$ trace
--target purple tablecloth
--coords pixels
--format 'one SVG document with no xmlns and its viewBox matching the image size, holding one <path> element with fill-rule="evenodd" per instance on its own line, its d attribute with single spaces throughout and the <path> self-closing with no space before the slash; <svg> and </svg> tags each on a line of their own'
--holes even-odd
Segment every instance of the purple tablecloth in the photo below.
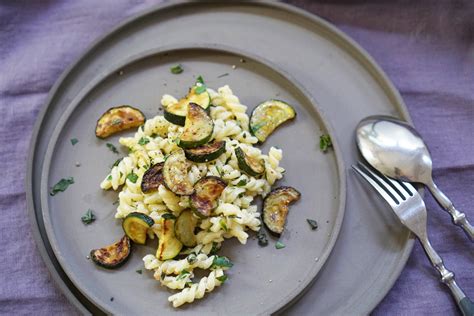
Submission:
<svg viewBox="0 0 474 316">
<path fill-rule="evenodd" d="M 2 0 L 0 5 L 0 156 L 3 175 L 0 185 L 0 237 L 1 268 L 0 273 L 0 314 L 53 314 L 75 313 L 74 309 L 53 284 L 35 246 L 26 212 L 24 181 L 27 152 L 32 128 L 39 110 L 43 106 L 48 92 L 61 73 L 96 39 L 124 19 L 159 2 L 149 0 L 17 1 Z M 459 209 L 463 210 L 474 220 L 473 196 L 474 188 L 474 2 L 470 0 L 460 1 L 327 1 L 294 0 L 291 2 L 325 18 L 339 27 L 363 46 L 383 68 L 401 92 L 415 124 L 431 149 L 435 167 L 434 176 L 439 185 L 452 199 Z M 455 306 L 426 259 L 420 247 L 417 243 L 406 267 L 393 288 L 375 311 L 375 315 L 448 315 L 457 313 Z M 455 271 L 459 281 L 470 296 L 474 298 L 474 255 L 473 246 L 460 231 L 450 224 L 447 214 L 441 212 L 431 197 L 427 194 L 426 203 L 430 211 L 429 226 L 432 242 L 450 268 Z"/>
</svg>

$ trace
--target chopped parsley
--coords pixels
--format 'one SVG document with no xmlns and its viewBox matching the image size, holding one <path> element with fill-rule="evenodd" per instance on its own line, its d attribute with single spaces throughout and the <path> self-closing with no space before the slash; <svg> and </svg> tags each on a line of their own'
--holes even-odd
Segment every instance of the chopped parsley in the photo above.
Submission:
<svg viewBox="0 0 474 316">
<path fill-rule="evenodd" d="M 203 77 L 200 75 L 196 78 L 196 83 L 199 83 L 203 85 L 205 84 L 204 81 Z"/>
<path fill-rule="evenodd" d="M 228 231 L 228 226 L 227 228 L 226 222 L 224 218 L 222 218 L 219 222 L 220 227 L 225 231 Z"/>
<path fill-rule="evenodd" d="M 191 273 L 186 270 L 183 270 L 176 278 L 176 280 L 181 280 L 187 278 L 190 274 Z"/>
<path fill-rule="evenodd" d="M 237 187 L 241 187 L 246 185 L 247 184 L 247 180 L 245 179 L 241 179 L 236 185 Z"/>
<path fill-rule="evenodd" d="M 225 73 L 220 75 L 216 78 L 221 78 L 229 75 L 229 73 Z"/>
<path fill-rule="evenodd" d="M 221 267 L 230 268 L 234 265 L 233 264 L 227 257 L 221 256 L 217 256 L 217 254 L 214 258 L 212 265 L 212 267 Z"/>
<path fill-rule="evenodd" d="M 319 144 L 320 148 L 323 152 L 327 152 L 330 147 L 332 147 L 332 142 L 330 136 L 326 134 L 324 134 L 320 136 L 320 142 Z"/>
<path fill-rule="evenodd" d="M 275 247 L 276 249 L 280 249 L 285 248 L 285 246 L 281 241 L 277 241 L 279 242 L 276 242 Z"/>
<path fill-rule="evenodd" d="M 91 209 L 87 209 L 89 210 L 81 217 L 81 221 L 86 225 L 88 225 L 95 221 L 96 218 Z"/>
<path fill-rule="evenodd" d="M 215 255 L 220 249 L 220 245 L 216 242 L 213 242 L 212 245 L 212 247 L 209 254 L 211 255 Z"/>
<path fill-rule="evenodd" d="M 144 145 L 150 142 L 150 140 L 146 137 L 141 137 L 139 141 L 138 142 L 139 145 Z"/>
<path fill-rule="evenodd" d="M 205 84 L 200 84 L 202 85 L 197 85 L 195 89 L 194 90 L 196 94 L 200 94 L 206 91 L 207 88 Z"/>
<path fill-rule="evenodd" d="M 136 273 L 141 274 L 142 274 L 142 269 L 139 269 L 135 271 Z"/>
<path fill-rule="evenodd" d="M 268 245 L 268 242 L 266 234 L 263 229 L 263 227 L 261 227 L 259 231 L 257 233 L 258 244 L 263 247 Z"/>
<path fill-rule="evenodd" d="M 136 182 L 138 178 L 138 175 L 136 175 L 133 171 L 127 175 L 127 179 L 133 183 L 137 183 Z"/>
<path fill-rule="evenodd" d="M 220 281 L 222 283 L 223 283 L 228 279 L 227 275 L 223 275 L 216 278 L 216 279 Z"/>
<path fill-rule="evenodd" d="M 307 219 L 307 221 L 310 226 L 312 230 L 316 230 L 318 228 L 318 224 L 316 220 L 311 219 Z"/>
<path fill-rule="evenodd" d="M 107 178 L 108 181 L 111 181 L 112 179 L 112 175 L 109 175 Z"/>
<path fill-rule="evenodd" d="M 119 153 L 117 149 L 114 145 L 110 143 L 106 143 L 106 145 L 113 153 L 117 154 Z"/>
<path fill-rule="evenodd" d="M 177 64 L 175 65 L 170 68 L 170 72 L 173 74 L 179 74 L 183 72 L 183 69 L 181 64 Z"/>
<path fill-rule="evenodd" d="M 74 138 L 70 139 L 71 143 L 73 146 L 79 142 L 77 138 Z"/>
<path fill-rule="evenodd" d="M 123 159 L 123 157 L 118 159 L 114 162 L 114 163 L 111 168 L 118 166 L 119 164 Z"/>
<path fill-rule="evenodd" d="M 50 195 L 53 196 L 60 192 L 64 192 L 68 187 L 70 185 L 74 183 L 74 181 L 73 177 L 67 177 L 69 178 L 64 178 L 62 179 L 51 188 Z"/>
</svg>

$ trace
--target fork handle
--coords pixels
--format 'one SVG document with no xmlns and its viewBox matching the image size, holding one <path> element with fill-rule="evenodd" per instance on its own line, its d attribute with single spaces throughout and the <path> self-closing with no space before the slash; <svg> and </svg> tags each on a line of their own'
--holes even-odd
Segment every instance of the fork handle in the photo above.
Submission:
<svg viewBox="0 0 474 316">
<path fill-rule="evenodd" d="M 474 316 L 474 304 L 470 298 L 466 296 L 462 289 L 456 284 L 454 273 L 447 269 L 444 264 L 442 259 L 434 249 L 431 245 L 427 237 L 419 236 L 419 239 L 431 263 L 436 269 L 440 274 L 442 283 L 448 286 L 455 301 L 464 316 Z"/>
<path fill-rule="evenodd" d="M 474 228 L 467 219 L 466 215 L 455 208 L 453 204 L 445 194 L 437 187 L 435 183 L 431 181 L 432 182 L 427 184 L 427 185 L 432 194 L 440 205 L 450 214 L 452 218 L 452 222 L 456 225 L 462 228 L 471 241 L 474 242 Z"/>
</svg>

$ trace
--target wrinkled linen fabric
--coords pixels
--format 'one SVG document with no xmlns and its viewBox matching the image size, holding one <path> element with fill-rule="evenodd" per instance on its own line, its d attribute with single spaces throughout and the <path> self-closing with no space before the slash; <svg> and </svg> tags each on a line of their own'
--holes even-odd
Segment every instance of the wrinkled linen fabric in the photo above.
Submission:
<svg viewBox="0 0 474 316">
<path fill-rule="evenodd" d="M 85 51 L 90 44 L 125 19 L 160 2 L 143 0 L 19 1 L 2 0 L 0 4 L 0 156 L 3 174 L 0 184 L 0 233 L 2 241 L 0 248 L 2 254 L 0 274 L 0 314 L 73 314 L 77 312 L 55 286 L 36 248 L 26 212 L 26 200 L 24 184 L 26 160 L 32 128 L 52 86 L 64 70 Z M 474 219 L 473 197 L 474 183 L 474 1 L 325 1 L 293 0 L 288 2 L 314 13 L 333 23 L 354 39 L 373 56 L 401 92 L 414 123 L 431 149 L 434 165 L 434 176 L 438 184 L 460 209 Z M 454 315 L 458 312 L 451 298 L 427 260 L 420 246 L 416 244 L 407 265 L 393 288 L 374 311 L 373 315 Z M 451 225 L 447 214 L 441 211 L 431 211 L 429 219 L 429 232 L 433 244 L 470 296 L 474 298 L 474 252 L 471 244 L 460 231 Z M 428 209 L 440 209 L 428 193 L 425 199 Z"/>
</svg>

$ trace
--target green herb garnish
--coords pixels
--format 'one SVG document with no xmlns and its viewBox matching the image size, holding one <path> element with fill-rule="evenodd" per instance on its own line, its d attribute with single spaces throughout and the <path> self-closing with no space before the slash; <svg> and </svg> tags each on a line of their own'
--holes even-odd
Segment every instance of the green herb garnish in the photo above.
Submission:
<svg viewBox="0 0 474 316">
<path fill-rule="evenodd" d="M 205 84 L 204 81 L 203 77 L 200 75 L 196 78 L 196 83 L 199 83 L 203 85 Z"/>
<path fill-rule="evenodd" d="M 263 247 L 268 245 L 268 242 L 266 234 L 263 229 L 263 227 L 261 227 L 257 233 L 258 244 Z"/>
<path fill-rule="evenodd" d="M 219 222 L 220 227 L 225 231 L 228 231 L 228 227 L 227 227 L 226 222 L 223 217 Z"/>
<path fill-rule="evenodd" d="M 245 179 L 243 179 L 239 181 L 236 185 L 237 187 L 241 187 L 246 185 L 247 184 L 247 180 Z"/>
<path fill-rule="evenodd" d="M 276 242 L 275 247 L 276 249 L 280 249 L 285 248 L 285 246 L 281 241 L 277 241 L 279 242 Z"/>
<path fill-rule="evenodd" d="M 213 242 L 212 245 L 212 247 L 209 254 L 211 255 L 215 255 L 220 249 L 220 245 L 216 242 Z"/>
<path fill-rule="evenodd" d="M 227 275 L 222 275 L 222 276 L 215 278 L 218 280 L 222 283 L 223 283 L 228 279 Z"/>
<path fill-rule="evenodd" d="M 221 267 L 230 268 L 234 265 L 233 264 L 227 257 L 221 256 L 217 256 L 217 254 L 214 258 L 213 262 L 212 267 Z"/>
<path fill-rule="evenodd" d="M 207 88 L 205 84 L 200 84 L 202 85 L 197 85 L 194 90 L 196 94 L 200 94 L 206 91 Z"/>
<path fill-rule="evenodd" d="M 118 159 L 114 162 L 114 163 L 111 168 L 118 166 L 119 164 L 123 159 L 123 157 Z"/>
<path fill-rule="evenodd" d="M 53 196 L 60 192 L 64 192 L 68 187 L 70 185 L 74 183 L 74 181 L 73 177 L 67 177 L 69 178 L 64 178 L 62 179 L 57 183 L 53 186 L 50 192 L 50 195 Z"/>
<path fill-rule="evenodd" d="M 181 271 L 179 275 L 177 276 L 176 280 L 181 280 L 187 278 L 190 274 L 191 273 L 186 270 L 182 270 L 184 271 Z"/>
<path fill-rule="evenodd" d="M 108 181 L 111 181 L 112 179 L 112 175 L 109 175 L 107 178 Z"/>
<path fill-rule="evenodd" d="M 175 65 L 170 68 L 170 72 L 173 74 L 179 74 L 183 72 L 183 69 L 181 64 L 176 64 L 178 65 Z"/>
<path fill-rule="evenodd" d="M 150 142 L 150 140 L 146 137 L 141 137 L 139 141 L 138 142 L 139 145 L 144 145 Z"/>
<path fill-rule="evenodd" d="M 320 136 L 320 142 L 319 144 L 320 148 L 323 152 L 327 152 L 330 147 L 332 147 L 332 142 L 330 136 L 326 134 L 324 134 Z"/>
<path fill-rule="evenodd" d="M 127 175 L 127 179 L 131 181 L 132 183 L 136 183 L 137 179 L 138 179 L 138 175 L 137 175 L 132 171 L 131 173 Z"/>
<path fill-rule="evenodd" d="M 70 139 L 71 143 L 73 146 L 79 142 L 77 138 L 74 138 Z"/>
<path fill-rule="evenodd" d="M 316 230 L 318 228 L 318 224 L 316 220 L 311 219 L 307 219 L 307 221 L 310 226 L 312 230 Z"/>
<path fill-rule="evenodd" d="M 88 225 L 95 221 L 96 218 L 91 209 L 87 209 L 89 210 L 81 217 L 81 221 L 86 225 Z"/>
<path fill-rule="evenodd" d="M 114 145 L 110 143 L 106 143 L 106 145 L 113 153 L 117 154 L 119 153 L 117 149 Z"/>
</svg>

